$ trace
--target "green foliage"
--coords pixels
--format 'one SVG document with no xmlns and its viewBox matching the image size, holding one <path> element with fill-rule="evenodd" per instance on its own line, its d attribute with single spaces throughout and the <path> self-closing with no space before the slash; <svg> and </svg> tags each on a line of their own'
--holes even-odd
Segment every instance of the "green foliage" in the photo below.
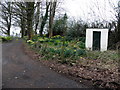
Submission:
<svg viewBox="0 0 120 90">
<path fill-rule="evenodd" d="M 3 42 L 7 42 L 12 41 L 13 38 L 10 36 L 0 36 L 0 38 L 2 41 Z"/>
<path fill-rule="evenodd" d="M 85 34 L 86 28 L 89 26 L 81 20 L 78 21 L 76 22 L 77 21 L 73 21 L 69 23 L 68 29 L 66 35 L 68 38 L 68 39 L 72 39 L 81 37 L 85 37 Z"/>
<path fill-rule="evenodd" d="M 64 58 L 69 57 L 73 55 L 73 50 L 67 49 L 64 51 L 64 57 L 66 57 Z"/>
<path fill-rule="evenodd" d="M 60 55 L 62 51 L 61 49 L 56 49 L 55 52 L 56 54 Z"/>
<path fill-rule="evenodd" d="M 56 20 L 53 27 L 53 35 L 62 35 L 64 31 L 63 32 L 64 28 L 64 24 L 62 22 L 64 21 L 61 19 L 57 20 Z"/>
<path fill-rule="evenodd" d="M 27 40 L 27 44 L 28 43 L 32 45 L 36 43 L 35 42 L 31 40 Z"/>
<path fill-rule="evenodd" d="M 59 35 L 53 37 L 51 38 L 41 37 L 37 36 L 39 37 L 33 37 L 37 39 L 27 40 L 27 42 L 32 48 L 36 48 L 37 51 L 42 55 L 44 60 L 56 60 L 61 63 L 63 64 L 67 64 L 73 66 L 76 62 L 76 60 L 80 60 L 81 58 L 81 63 L 84 62 L 88 62 L 84 60 L 87 60 L 85 59 L 90 60 L 100 60 L 106 65 L 110 61 L 114 62 L 118 60 L 118 56 L 116 52 L 108 51 L 104 52 L 96 51 L 89 51 L 85 50 L 85 46 L 84 39 L 86 38 L 82 37 L 78 38 L 75 40 L 75 39 L 70 41 L 66 41 L 66 38 L 62 37 Z M 34 46 L 39 45 L 36 47 Z M 86 59 L 83 58 L 85 57 Z"/>
<path fill-rule="evenodd" d="M 65 26 L 67 22 L 67 14 L 63 14 L 65 15 L 57 20 L 55 20 L 55 23 L 53 25 L 53 35 L 63 35 L 65 31 Z"/>
<path fill-rule="evenodd" d="M 79 48 L 84 49 L 85 49 L 85 43 L 84 43 L 80 41 L 80 42 L 77 43 L 79 47 Z"/>
<path fill-rule="evenodd" d="M 85 37 L 79 37 L 78 40 L 84 43 L 85 43 Z"/>
<path fill-rule="evenodd" d="M 55 52 L 54 48 L 48 48 L 46 49 L 48 53 L 50 52 L 55 53 Z"/>
<path fill-rule="evenodd" d="M 104 60 L 105 61 L 114 60 L 118 60 L 118 56 L 117 52 L 113 51 L 107 51 L 103 52 L 97 51 L 87 51 L 87 53 L 86 53 L 88 58 L 97 60 L 98 59 Z"/>
<path fill-rule="evenodd" d="M 59 35 L 57 35 L 50 38 L 54 39 L 62 39 L 63 37 Z"/>
<path fill-rule="evenodd" d="M 25 36 L 23 38 L 26 42 L 28 38 L 28 36 Z"/>
<path fill-rule="evenodd" d="M 78 56 L 85 55 L 86 53 L 86 51 L 82 49 L 78 49 L 76 52 L 77 57 Z"/>
<path fill-rule="evenodd" d="M 80 59 L 78 58 L 81 56 L 86 55 L 86 53 L 84 49 L 85 44 L 81 41 L 75 40 L 70 41 L 66 41 L 66 38 L 59 35 L 57 35 L 50 38 L 42 37 L 36 36 L 38 37 L 33 37 L 33 39 L 31 40 L 27 40 L 27 43 L 31 45 L 32 47 L 36 47 L 35 48 L 41 46 L 39 47 L 41 48 L 37 49 L 41 54 L 42 55 L 46 58 L 45 59 L 49 60 L 50 59 L 57 59 L 61 60 L 61 63 L 69 63 L 73 62 L 72 60 Z M 36 46 L 37 44 L 35 43 L 40 43 L 38 44 L 40 46 L 37 46 Z"/>
<path fill-rule="evenodd" d="M 33 36 L 32 39 L 32 41 L 37 41 L 39 37 L 40 36 L 35 35 L 37 36 Z"/>
</svg>

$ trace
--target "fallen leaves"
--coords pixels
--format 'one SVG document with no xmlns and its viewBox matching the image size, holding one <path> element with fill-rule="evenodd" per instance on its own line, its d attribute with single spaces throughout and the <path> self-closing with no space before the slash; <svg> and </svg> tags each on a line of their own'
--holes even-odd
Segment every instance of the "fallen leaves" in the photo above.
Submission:
<svg viewBox="0 0 120 90">
<path fill-rule="evenodd" d="M 66 64 L 61 64 L 57 62 L 53 61 L 41 61 L 42 63 L 52 68 L 53 69 L 57 70 L 59 72 L 57 73 L 62 73 L 75 77 L 84 79 L 90 81 L 90 79 L 93 83 L 93 86 L 101 87 L 114 88 L 118 88 L 120 84 L 119 82 L 120 80 L 118 77 L 119 72 L 118 74 L 117 70 L 112 71 L 108 69 L 103 69 L 95 67 L 79 65 L 70 66 Z M 110 84 L 112 83 L 110 82 L 116 82 L 114 83 Z M 81 80 L 78 82 L 82 82 Z"/>
</svg>

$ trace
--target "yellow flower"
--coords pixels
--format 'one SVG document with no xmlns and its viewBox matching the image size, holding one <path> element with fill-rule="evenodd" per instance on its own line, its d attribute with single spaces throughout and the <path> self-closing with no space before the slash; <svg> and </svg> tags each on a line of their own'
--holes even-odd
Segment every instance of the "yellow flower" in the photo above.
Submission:
<svg viewBox="0 0 120 90">
<path fill-rule="evenodd" d="M 74 50 L 75 52 L 77 51 L 75 50 Z"/>
<path fill-rule="evenodd" d="M 83 59 L 83 57 L 80 57 L 80 59 Z"/>
</svg>

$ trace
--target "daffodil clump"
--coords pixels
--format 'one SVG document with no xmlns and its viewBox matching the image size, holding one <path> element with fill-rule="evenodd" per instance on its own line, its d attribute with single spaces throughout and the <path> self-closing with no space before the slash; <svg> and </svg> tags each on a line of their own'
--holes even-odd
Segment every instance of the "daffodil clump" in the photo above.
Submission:
<svg viewBox="0 0 120 90">
<path fill-rule="evenodd" d="M 50 58 L 54 59 L 52 58 L 59 59 L 57 58 L 62 59 L 66 59 L 70 58 L 75 60 L 76 59 L 80 59 L 80 57 L 86 55 L 85 46 L 84 42 L 80 41 L 71 40 L 71 41 L 66 40 L 66 38 L 59 35 L 57 35 L 50 38 L 44 37 L 35 37 L 31 40 L 27 40 L 27 44 L 28 43 L 32 46 L 34 46 L 39 45 L 36 47 L 40 47 L 36 49 L 38 50 L 38 51 L 48 59 Z"/>
<path fill-rule="evenodd" d="M 32 45 L 36 43 L 35 42 L 31 40 L 27 40 L 27 44 L 28 43 Z"/>
</svg>

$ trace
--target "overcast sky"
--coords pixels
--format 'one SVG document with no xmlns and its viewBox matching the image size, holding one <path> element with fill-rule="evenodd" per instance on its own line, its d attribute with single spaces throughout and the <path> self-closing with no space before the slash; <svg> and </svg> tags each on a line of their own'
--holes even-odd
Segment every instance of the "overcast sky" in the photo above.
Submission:
<svg viewBox="0 0 120 90">
<path fill-rule="evenodd" d="M 107 21 L 113 19 L 114 17 L 114 11 L 112 6 L 114 5 L 117 6 L 117 2 L 118 0 L 64 0 L 64 6 L 63 6 L 65 9 L 67 13 L 70 17 L 75 17 L 73 18 L 77 19 L 81 18 L 88 21 L 89 20 L 93 20 L 97 18 L 97 19 L 101 18 L 99 19 L 103 19 Z M 110 3 L 108 2 L 110 1 Z"/>
</svg>

